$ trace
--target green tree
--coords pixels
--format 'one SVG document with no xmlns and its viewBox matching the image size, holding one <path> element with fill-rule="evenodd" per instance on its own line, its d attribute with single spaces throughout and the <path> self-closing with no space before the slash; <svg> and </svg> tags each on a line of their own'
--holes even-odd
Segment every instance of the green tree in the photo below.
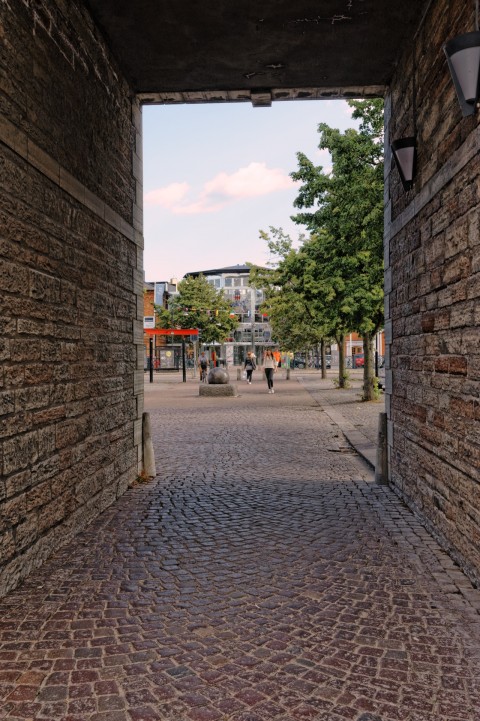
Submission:
<svg viewBox="0 0 480 721">
<path fill-rule="evenodd" d="M 223 291 L 217 291 L 206 279 L 202 274 L 196 277 L 188 276 L 178 284 L 178 295 L 173 296 L 168 309 L 156 306 L 158 325 L 167 328 L 197 328 L 201 334 L 201 342 L 206 343 L 221 343 L 234 333 L 237 323 L 236 316 L 234 315 L 230 301 L 224 296 Z"/>
<path fill-rule="evenodd" d="M 345 375 L 342 357 L 344 334 L 351 331 L 358 331 L 363 337 L 365 354 L 364 377 L 364 399 L 371 400 L 374 396 L 373 342 L 375 334 L 383 324 L 383 100 L 367 100 L 348 103 L 354 109 L 353 116 L 361 121 L 359 130 L 349 129 L 343 133 L 325 124 L 319 124 L 320 140 L 319 147 L 330 152 L 332 159 L 332 172 L 326 173 L 321 166 L 316 166 L 302 153 L 297 154 L 299 169 L 290 176 L 301 183 L 294 205 L 303 211 L 292 217 L 294 222 L 305 225 L 312 235 L 303 248 L 304 296 L 312 302 L 319 301 L 327 322 L 334 331 L 340 348 L 339 383 L 343 386 Z"/>
<path fill-rule="evenodd" d="M 317 304 L 313 303 L 305 296 L 303 286 L 303 272 L 301 268 L 301 257 L 302 249 L 293 249 L 293 240 L 280 229 L 270 228 L 270 235 L 261 230 L 260 236 L 267 244 L 271 254 L 275 259 L 271 264 L 271 268 L 252 267 L 251 284 L 264 289 L 265 297 L 262 309 L 268 312 L 273 335 L 282 348 L 291 351 L 296 351 L 321 346 L 322 364 L 322 375 L 325 376 L 325 361 L 324 342 L 327 332 L 326 324 Z M 304 241 L 303 235 L 298 240 Z"/>
</svg>

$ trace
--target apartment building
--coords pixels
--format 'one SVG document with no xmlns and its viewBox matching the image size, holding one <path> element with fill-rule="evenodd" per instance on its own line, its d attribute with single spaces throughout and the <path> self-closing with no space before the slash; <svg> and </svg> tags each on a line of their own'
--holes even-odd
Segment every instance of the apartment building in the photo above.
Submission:
<svg viewBox="0 0 480 721">
<path fill-rule="evenodd" d="M 220 353 L 228 365 L 240 365 L 244 362 L 247 352 L 253 348 L 257 358 L 261 358 L 265 349 L 277 346 L 272 340 L 272 332 L 267 315 L 261 313 L 260 306 L 264 299 L 264 291 L 249 286 L 250 266 L 242 264 L 220 268 L 203 270 L 187 273 L 186 276 L 196 277 L 202 274 L 216 290 L 223 290 L 224 294 L 230 301 L 238 319 L 238 325 L 232 336 L 224 343 Z"/>
</svg>

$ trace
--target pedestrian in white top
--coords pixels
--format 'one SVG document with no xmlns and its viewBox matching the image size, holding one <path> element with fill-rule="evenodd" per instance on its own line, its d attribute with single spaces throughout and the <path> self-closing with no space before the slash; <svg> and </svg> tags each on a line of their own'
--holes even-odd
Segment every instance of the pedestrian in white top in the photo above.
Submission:
<svg viewBox="0 0 480 721">
<path fill-rule="evenodd" d="M 247 355 L 244 366 L 246 372 L 247 382 L 251 385 L 253 371 L 256 369 L 255 356 L 252 352 L 248 352 Z"/>
<path fill-rule="evenodd" d="M 268 386 L 268 392 L 272 394 L 274 393 L 273 382 L 273 377 L 276 370 L 277 364 L 276 360 L 271 350 L 267 350 L 264 356 L 264 360 L 263 364 Z"/>
</svg>

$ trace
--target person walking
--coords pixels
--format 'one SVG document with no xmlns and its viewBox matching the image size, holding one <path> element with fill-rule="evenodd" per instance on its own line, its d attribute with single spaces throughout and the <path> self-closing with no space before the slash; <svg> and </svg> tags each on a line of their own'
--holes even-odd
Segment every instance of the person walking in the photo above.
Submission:
<svg viewBox="0 0 480 721">
<path fill-rule="evenodd" d="M 198 360 L 198 364 L 200 372 L 200 381 L 206 383 L 207 381 L 208 359 L 204 351 L 202 352 Z"/>
<path fill-rule="evenodd" d="M 273 382 L 273 377 L 277 366 L 277 362 L 273 353 L 270 349 L 265 352 L 263 363 L 265 374 L 267 380 L 268 392 L 272 394 L 274 393 Z"/>
<path fill-rule="evenodd" d="M 255 357 L 253 353 L 249 351 L 246 358 L 244 366 L 246 372 L 247 378 L 247 382 L 251 385 L 253 372 L 256 368 Z"/>
</svg>

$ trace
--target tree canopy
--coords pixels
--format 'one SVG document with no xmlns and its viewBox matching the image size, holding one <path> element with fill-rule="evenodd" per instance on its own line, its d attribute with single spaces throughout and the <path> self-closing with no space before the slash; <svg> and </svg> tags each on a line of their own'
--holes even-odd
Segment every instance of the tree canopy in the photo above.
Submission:
<svg viewBox="0 0 480 721">
<path fill-rule="evenodd" d="M 354 108 L 353 117 L 361 120 L 359 130 L 349 129 L 343 133 L 323 123 L 319 125 L 320 139 L 319 147 L 330 152 L 332 159 L 332 172 L 325 172 L 322 167 L 314 166 L 303 153 L 298 154 L 299 169 L 290 175 L 301 184 L 294 206 L 304 210 L 291 218 L 297 223 L 305 225 L 312 235 L 304 248 L 311 261 L 317 260 L 315 273 L 310 275 L 307 285 L 310 293 L 327 293 L 342 326 L 362 334 L 376 332 L 383 322 L 383 100 L 352 101 L 348 104 Z"/>
<path fill-rule="evenodd" d="M 237 320 L 229 300 L 224 296 L 223 291 L 217 291 L 202 274 L 196 277 L 188 276 L 178 284 L 178 294 L 172 298 L 168 309 L 156 306 L 157 322 L 160 326 L 167 328 L 196 328 L 200 331 L 202 343 L 222 343 L 232 335 L 237 325 Z"/>
<path fill-rule="evenodd" d="M 314 304 L 307 298 L 303 288 L 303 274 L 299 262 L 299 251 L 294 249 L 292 239 L 281 230 L 270 227 L 270 235 L 262 231 L 260 234 L 267 244 L 272 255 L 277 257 L 273 268 L 266 268 L 253 267 L 251 273 L 251 284 L 264 289 L 265 300 L 261 308 L 268 313 L 273 335 L 282 348 L 292 351 L 296 351 L 317 345 L 325 336 L 326 330 L 324 318 L 317 310 Z"/>
<path fill-rule="evenodd" d="M 373 385 L 372 368 L 367 362 L 371 340 L 383 323 L 383 100 L 377 99 L 365 101 L 351 101 L 352 117 L 360 120 L 359 129 L 347 129 L 344 133 L 323 123 L 318 126 L 320 137 L 319 148 L 329 150 L 332 161 L 331 171 L 315 165 L 302 153 L 297 154 L 298 170 L 290 174 L 300 185 L 294 206 L 300 210 L 291 220 L 306 227 L 310 235 L 302 238 L 302 245 L 295 250 L 290 239 L 279 230 L 271 228 L 274 239 L 262 234 L 280 259 L 271 277 L 271 304 L 281 306 L 279 289 L 288 295 L 294 293 L 303 306 L 306 323 L 314 315 L 313 327 L 326 336 L 336 336 L 342 351 L 344 334 L 355 331 L 364 337 L 366 360 L 365 372 L 369 385 Z M 340 386 L 345 371 L 340 367 Z"/>
</svg>

